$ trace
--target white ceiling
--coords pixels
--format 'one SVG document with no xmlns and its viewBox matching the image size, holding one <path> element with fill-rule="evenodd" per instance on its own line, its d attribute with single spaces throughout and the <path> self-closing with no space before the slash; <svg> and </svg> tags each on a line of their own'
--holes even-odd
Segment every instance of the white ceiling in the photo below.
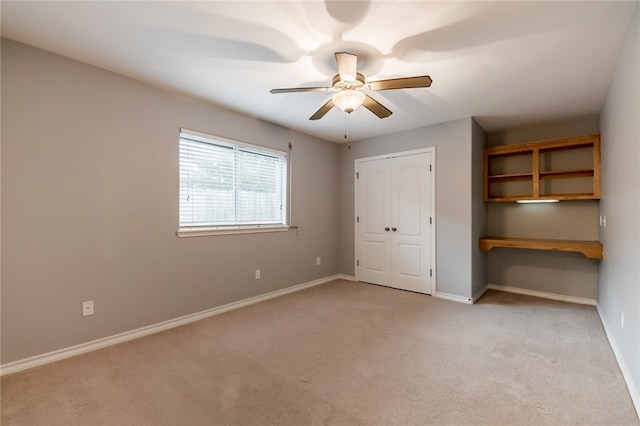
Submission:
<svg viewBox="0 0 640 426">
<path fill-rule="evenodd" d="M 269 94 L 271 88 L 310 86 L 329 86 L 336 69 L 333 53 L 344 50 L 359 55 L 358 70 L 370 80 L 429 74 L 433 80 L 431 88 L 371 92 L 371 96 L 393 111 L 391 116 L 381 120 L 362 107 L 350 117 L 350 140 L 355 140 L 472 116 L 489 132 L 528 123 L 597 114 L 600 108 L 636 1 L 447 2 L 371 1 L 315 1 L 151 2 L 18 2 L 1 1 L 2 36 L 198 98 L 334 142 L 344 142 L 345 114 L 335 107 L 319 121 L 307 120 L 331 95 L 323 92 Z"/>
</svg>

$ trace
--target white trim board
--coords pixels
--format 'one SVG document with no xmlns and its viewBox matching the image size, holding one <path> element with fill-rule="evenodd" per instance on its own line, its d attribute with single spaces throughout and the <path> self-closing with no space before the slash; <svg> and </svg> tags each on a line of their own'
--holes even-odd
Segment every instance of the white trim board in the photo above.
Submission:
<svg viewBox="0 0 640 426">
<path fill-rule="evenodd" d="M 24 359 L 11 362 L 0 366 L 0 376 L 14 373 L 68 358 L 117 344 L 160 332 L 230 311 L 322 284 L 338 279 L 350 280 L 350 276 L 342 275 L 334 275 L 327 277 L 264 294 L 192 314 L 107 337 Z"/>
<path fill-rule="evenodd" d="M 486 292 L 489 288 L 486 285 L 478 291 L 475 295 L 473 295 L 471 303 L 475 304 Z"/>
<path fill-rule="evenodd" d="M 545 292 L 514 287 L 491 284 L 488 284 L 470 298 L 441 292 L 436 292 L 434 296 L 439 298 L 466 304 L 474 304 L 482 297 L 487 290 L 493 290 L 513 293 L 548 299 L 573 303 L 596 306 L 596 301 L 592 299 L 582 298 L 577 297 Z"/>
<path fill-rule="evenodd" d="M 487 284 L 487 289 L 513 293 L 530 296 L 566 302 L 573 303 L 595 306 L 597 305 L 596 300 L 592 299 L 570 296 L 559 294 L 546 292 L 515 287 L 491 284 Z"/>
<path fill-rule="evenodd" d="M 474 300 L 468 297 L 460 296 L 452 294 L 440 292 L 435 292 L 434 296 L 438 298 L 465 304 L 472 304 Z"/>
<path fill-rule="evenodd" d="M 342 274 L 338 274 L 333 277 L 336 279 L 341 279 L 349 281 L 356 282 L 357 281 L 355 277 L 356 276 Z"/>
<path fill-rule="evenodd" d="M 633 404 L 640 419 L 640 389 L 634 381 L 630 371 L 620 351 L 617 343 L 614 338 L 610 328 L 605 320 L 599 305 L 595 305 L 609 343 L 626 384 Z"/>
</svg>

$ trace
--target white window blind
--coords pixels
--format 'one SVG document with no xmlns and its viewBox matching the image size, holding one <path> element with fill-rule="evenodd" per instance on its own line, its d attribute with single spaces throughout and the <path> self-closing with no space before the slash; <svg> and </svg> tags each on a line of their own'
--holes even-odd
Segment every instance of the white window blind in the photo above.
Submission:
<svg viewBox="0 0 640 426">
<path fill-rule="evenodd" d="M 283 152 L 236 142 L 197 132 L 181 129 L 179 143 L 180 199 L 179 225 L 181 229 L 192 229 L 211 228 L 218 229 L 286 225 L 287 179 L 287 154 Z"/>
</svg>

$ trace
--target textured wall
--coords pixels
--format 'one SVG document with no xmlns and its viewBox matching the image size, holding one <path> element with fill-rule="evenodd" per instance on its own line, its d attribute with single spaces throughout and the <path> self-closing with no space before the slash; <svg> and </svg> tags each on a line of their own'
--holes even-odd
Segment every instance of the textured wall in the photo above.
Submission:
<svg viewBox="0 0 640 426">
<path fill-rule="evenodd" d="M 4 39 L 2 54 L 2 364 L 164 321 L 338 273 L 337 238 L 338 146 L 297 133 L 171 93 L 122 76 Z M 299 231 L 177 239 L 175 234 L 178 222 L 178 131 L 182 127 L 285 150 L 290 141 L 293 145 L 293 220 Z M 95 300 L 95 316 L 81 317 L 81 301 Z M 262 280 L 254 280 L 254 269 L 262 270 Z M 316 256 L 322 256 L 322 266 L 316 266 Z"/>
</svg>

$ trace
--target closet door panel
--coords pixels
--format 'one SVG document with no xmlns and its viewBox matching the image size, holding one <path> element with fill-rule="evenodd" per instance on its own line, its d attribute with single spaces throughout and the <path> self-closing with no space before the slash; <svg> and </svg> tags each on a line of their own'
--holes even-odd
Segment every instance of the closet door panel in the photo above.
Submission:
<svg viewBox="0 0 640 426">
<path fill-rule="evenodd" d="M 428 200 L 430 199 L 429 192 L 429 153 L 393 158 L 391 165 L 391 177 L 392 181 L 391 198 L 391 211 L 392 231 L 391 252 L 392 274 L 391 286 L 421 293 L 430 293 L 431 287 L 429 272 L 430 259 L 428 252 L 430 232 Z"/>
<path fill-rule="evenodd" d="M 389 228 L 390 214 L 389 210 L 390 196 L 390 164 L 383 160 L 362 163 L 358 169 L 357 192 L 359 211 L 357 218 L 357 228 L 359 243 L 356 248 L 356 254 L 359 271 L 358 278 L 363 281 L 383 285 L 389 285 L 391 278 L 390 233 Z"/>
</svg>

